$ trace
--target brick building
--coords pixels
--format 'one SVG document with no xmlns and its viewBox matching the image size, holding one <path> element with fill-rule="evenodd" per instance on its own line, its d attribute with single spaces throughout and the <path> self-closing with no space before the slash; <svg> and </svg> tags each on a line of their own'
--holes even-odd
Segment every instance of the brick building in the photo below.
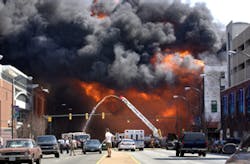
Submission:
<svg viewBox="0 0 250 164">
<path fill-rule="evenodd" d="M 41 88 L 37 85 L 32 84 L 32 78 L 26 75 L 14 67 L 9 65 L 0 65 L 0 136 L 5 140 L 12 137 L 30 137 L 36 134 L 33 134 L 35 129 L 33 124 L 34 124 L 31 120 L 35 118 L 40 118 L 41 120 L 45 120 L 41 117 L 44 115 L 46 103 L 46 95 Z M 25 136 L 24 129 L 31 135 Z M 14 126 L 12 130 L 12 125 Z M 20 128 L 22 130 L 20 133 Z M 13 125 L 12 123 L 13 119 Z"/>
</svg>

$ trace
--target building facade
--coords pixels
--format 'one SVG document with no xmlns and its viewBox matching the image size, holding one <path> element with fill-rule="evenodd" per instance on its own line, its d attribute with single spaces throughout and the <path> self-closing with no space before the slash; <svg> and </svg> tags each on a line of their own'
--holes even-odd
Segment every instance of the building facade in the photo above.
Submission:
<svg viewBox="0 0 250 164">
<path fill-rule="evenodd" d="M 245 134 L 250 133 L 250 71 L 250 25 L 246 23 L 236 23 L 230 22 L 227 27 L 227 52 L 229 52 L 228 59 L 228 75 L 229 79 L 228 84 L 229 87 L 221 93 L 222 107 L 222 123 L 223 137 L 243 137 Z"/>
<path fill-rule="evenodd" d="M 208 137 L 209 138 L 215 138 L 219 139 L 220 135 L 219 129 L 221 128 L 221 105 L 220 92 L 226 88 L 227 86 L 227 75 L 226 77 L 227 71 L 227 67 L 226 63 L 222 63 L 222 65 L 206 65 L 204 69 L 204 124 L 204 128 L 207 129 Z"/>
<path fill-rule="evenodd" d="M 45 109 L 45 93 L 41 94 L 41 91 L 37 88 L 39 88 L 37 84 L 36 85 L 32 84 L 32 78 L 26 75 L 14 67 L 9 65 L 0 65 L 0 136 L 5 140 L 10 138 L 21 137 L 30 137 L 32 133 L 32 120 L 31 118 L 39 116 L 39 117 L 43 116 Z"/>
</svg>

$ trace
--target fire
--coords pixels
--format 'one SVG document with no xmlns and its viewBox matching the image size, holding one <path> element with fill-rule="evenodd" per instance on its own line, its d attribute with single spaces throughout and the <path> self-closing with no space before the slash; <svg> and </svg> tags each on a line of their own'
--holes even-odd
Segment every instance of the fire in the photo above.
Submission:
<svg viewBox="0 0 250 164">
<path fill-rule="evenodd" d="M 127 98 L 148 120 L 158 128 L 162 129 L 163 133 L 168 133 L 165 131 L 175 131 L 172 127 L 165 129 L 167 124 L 169 124 L 169 121 L 176 121 L 172 118 L 174 118 L 176 109 L 168 104 L 172 101 L 172 93 L 174 92 L 166 87 L 162 88 L 154 89 L 148 92 L 142 91 L 132 88 L 125 90 L 120 91 L 108 88 L 98 83 L 93 83 L 81 82 L 80 84 L 84 93 L 94 101 L 92 106 L 95 106 L 100 100 L 106 96 L 111 95 L 115 95 L 119 96 L 121 95 Z M 133 126 L 139 126 L 136 128 L 141 128 L 146 129 L 147 133 L 151 133 L 150 129 L 146 125 L 121 101 L 114 99 L 113 98 L 111 102 L 109 98 L 108 100 L 99 107 L 99 112 L 104 111 L 108 113 L 113 113 L 109 118 L 109 120 L 112 120 L 109 127 L 115 127 L 120 130 L 121 129 L 125 129 L 129 126 L 133 124 Z M 131 123 L 128 125 L 127 119 Z M 157 118 L 160 118 L 157 122 Z M 109 124 L 106 121 L 105 124 Z"/>
<path fill-rule="evenodd" d="M 90 97 L 96 101 L 94 102 L 96 102 L 100 101 L 103 97 L 107 95 L 111 95 L 114 94 L 115 91 L 111 89 L 108 89 L 103 87 L 98 83 L 91 83 L 81 82 L 81 86 L 84 91 L 85 91 L 86 95 Z"/>
<path fill-rule="evenodd" d="M 97 7 L 95 6 L 98 4 L 98 0 L 93 0 L 92 5 L 93 3 L 91 10 L 91 16 L 94 16 L 99 19 L 104 19 L 109 16 L 109 14 L 102 11 L 99 11 Z M 119 4 L 120 2 L 120 0 L 113 0 L 113 3 L 115 6 Z"/>
<path fill-rule="evenodd" d="M 172 108 L 174 107 L 165 109 L 164 114 L 163 112 L 163 117 L 175 117 L 176 115 L 176 108 Z"/>
<path fill-rule="evenodd" d="M 175 125 L 179 128 L 190 129 L 191 125 L 190 120 L 191 116 L 188 112 L 189 110 L 182 99 L 173 99 L 174 94 L 185 96 L 184 86 L 190 85 L 196 87 L 200 85 L 201 81 L 196 80 L 201 76 L 197 76 L 203 71 L 204 62 L 193 58 L 192 57 L 189 51 L 184 51 L 180 52 L 170 53 L 157 52 L 151 60 L 151 64 L 157 69 L 161 69 L 166 72 L 170 70 L 178 77 L 178 82 L 173 86 L 166 83 L 158 87 L 145 90 L 139 90 L 135 88 L 127 88 L 123 90 L 118 90 L 109 88 L 99 83 L 95 82 L 89 83 L 85 82 L 81 82 L 81 87 L 84 93 L 93 100 L 93 107 L 106 96 L 110 95 L 123 96 L 127 98 L 150 122 L 162 131 L 165 135 L 170 132 L 179 132 Z M 112 127 L 118 130 L 130 128 L 143 128 L 148 134 L 152 132 L 123 102 L 113 98 L 112 101 L 108 100 L 100 106 L 98 110 L 107 112 L 108 113 L 113 113 L 108 117 L 111 122 L 105 122 L 105 126 Z M 191 96 L 186 99 L 191 102 L 198 102 L 197 96 Z M 185 62 L 192 66 L 182 66 Z M 185 124 L 178 123 L 179 121 L 186 122 Z M 127 123 L 129 119 L 130 124 Z M 178 117 L 177 114 L 177 108 L 178 110 Z"/>
<path fill-rule="evenodd" d="M 104 13 L 98 13 L 97 16 L 98 19 L 103 19 L 107 17 L 108 16 Z"/>
<path fill-rule="evenodd" d="M 177 52 L 168 54 L 164 56 L 163 57 L 162 61 L 161 62 L 174 68 L 178 68 L 181 66 L 177 64 L 179 64 L 183 62 L 186 57 L 191 56 L 191 53 L 187 50 L 185 51 Z M 194 64 L 198 66 L 196 67 L 202 67 L 204 66 L 204 62 L 200 60 L 196 59 L 193 59 L 190 64 Z"/>
<path fill-rule="evenodd" d="M 196 64 L 202 66 L 200 67 L 204 67 L 205 66 L 204 61 L 200 60 L 197 60 L 196 58 L 195 62 Z"/>
<path fill-rule="evenodd" d="M 187 83 L 193 79 L 195 74 L 196 75 L 202 71 L 204 67 L 204 63 L 202 60 L 194 59 L 190 52 L 187 50 L 185 51 L 173 52 L 167 49 L 163 52 L 159 52 L 155 53 L 153 57 L 151 59 L 151 64 L 157 69 L 167 73 L 167 72 L 171 72 L 175 75 L 178 75 L 178 77 L 183 83 Z"/>
</svg>

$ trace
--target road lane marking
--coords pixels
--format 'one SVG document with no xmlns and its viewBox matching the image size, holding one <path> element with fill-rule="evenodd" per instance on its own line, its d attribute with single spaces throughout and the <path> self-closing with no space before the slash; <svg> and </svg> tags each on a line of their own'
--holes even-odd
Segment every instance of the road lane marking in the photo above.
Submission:
<svg viewBox="0 0 250 164">
<path fill-rule="evenodd" d="M 133 161 L 137 164 L 141 164 L 140 163 L 133 155 L 129 154 L 129 155 Z"/>
<path fill-rule="evenodd" d="M 100 164 L 101 162 L 107 155 L 103 155 L 97 162 L 96 164 Z"/>
</svg>

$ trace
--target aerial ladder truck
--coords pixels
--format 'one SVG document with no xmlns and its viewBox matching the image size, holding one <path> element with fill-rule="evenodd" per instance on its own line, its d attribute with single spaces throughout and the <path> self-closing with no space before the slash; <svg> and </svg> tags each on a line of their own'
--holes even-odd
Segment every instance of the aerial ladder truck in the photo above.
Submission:
<svg viewBox="0 0 250 164">
<path fill-rule="evenodd" d="M 127 105 L 129 109 L 131 109 L 134 114 L 139 118 L 140 118 L 143 123 L 151 130 L 152 130 L 153 134 L 153 136 L 157 138 L 161 138 L 162 137 L 160 129 L 157 129 L 143 114 L 137 110 L 135 106 L 130 103 L 125 97 L 121 96 L 119 98 Z"/>
</svg>

